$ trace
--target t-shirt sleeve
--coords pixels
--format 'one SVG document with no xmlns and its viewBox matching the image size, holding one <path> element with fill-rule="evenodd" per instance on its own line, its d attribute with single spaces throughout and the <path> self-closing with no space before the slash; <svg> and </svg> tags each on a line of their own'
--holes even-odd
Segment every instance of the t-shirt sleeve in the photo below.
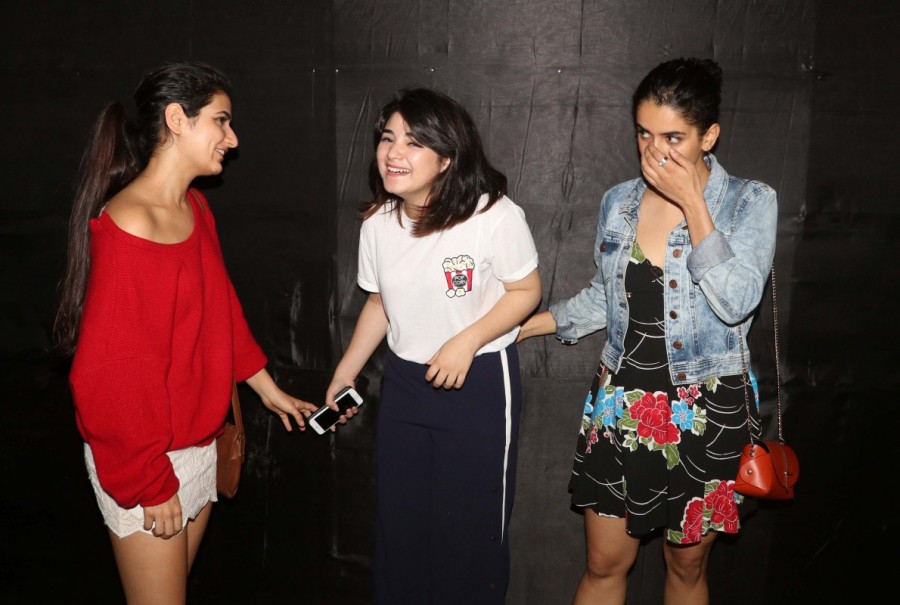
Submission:
<svg viewBox="0 0 900 605">
<path fill-rule="evenodd" d="M 492 270 L 495 277 L 504 282 L 513 282 L 523 279 L 538 266 L 538 254 L 523 209 L 506 199 L 508 205 L 493 230 L 491 239 L 493 254 Z"/>
<path fill-rule="evenodd" d="M 373 220 L 381 220 L 376 215 L 365 220 L 362 225 L 360 230 L 358 260 L 358 268 L 357 283 L 363 289 L 369 292 L 379 292 L 376 261 L 376 245 L 373 229 Z"/>
</svg>

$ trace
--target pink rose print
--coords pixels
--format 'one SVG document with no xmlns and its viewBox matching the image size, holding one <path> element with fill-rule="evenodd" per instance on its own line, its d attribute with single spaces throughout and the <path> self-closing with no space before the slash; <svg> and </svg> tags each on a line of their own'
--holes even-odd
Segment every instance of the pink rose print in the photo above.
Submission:
<svg viewBox="0 0 900 605">
<path fill-rule="evenodd" d="M 716 525 L 722 524 L 724 531 L 728 533 L 736 533 L 738 530 L 738 509 L 734 498 L 733 481 L 721 481 L 716 488 L 705 496 L 705 505 L 707 509 L 712 510 L 712 515 L 710 522 Z"/>
<path fill-rule="evenodd" d="M 590 454 L 592 450 L 592 444 L 599 442 L 598 431 L 598 427 L 593 427 L 588 438 L 587 439 L 587 443 L 585 453 Z"/>
<path fill-rule="evenodd" d="M 639 400 L 634 403 L 630 409 L 632 419 L 638 421 L 637 433 L 644 438 L 652 438 L 655 443 L 661 445 L 680 442 L 680 431 L 671 421 L 671 412 L 668 402 L 667 393 L 658 392 L 656 393 L 645 393 Z"/>
<path fill-rule="evenodd" d="M 682 528 L 683 536 L 681 540 L 681 544 L 692 544 L 700 541 L 702 536 L 703 522 L 704 501 L 699 498 L 694 498 L 687 503 L 682 523 Z"/>
</svg>

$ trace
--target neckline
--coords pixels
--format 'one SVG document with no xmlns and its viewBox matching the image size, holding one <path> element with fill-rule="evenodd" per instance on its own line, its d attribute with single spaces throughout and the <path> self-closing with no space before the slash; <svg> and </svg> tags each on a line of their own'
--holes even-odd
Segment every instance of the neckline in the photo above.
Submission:
<svg viewBox="0 0 900 605">
<path fill-rule="evenodd" d="M 96 220 L 105 231 L 115 238 L 136 247 L 147 249 L 174 251 L 181 249 L 192 247 L 198 238 L 201 218 L 196 197 L 197 193 L 192 188 L 187 191 L 186 198 L 191 206 L 194 220 L 193 229 L 186 239 L 179 242 L 167 243 L 156 242 L 129 233 L 120 228 L 112 219 L 104 209 Z"/>
</svg>

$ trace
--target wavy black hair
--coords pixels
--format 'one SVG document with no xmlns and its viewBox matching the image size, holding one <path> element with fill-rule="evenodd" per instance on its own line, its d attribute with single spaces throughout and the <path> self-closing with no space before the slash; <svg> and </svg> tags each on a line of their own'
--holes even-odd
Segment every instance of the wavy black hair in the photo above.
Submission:
<svg viewBox="0 0 900 605">
<path fill-rule="evenodd" d="M 486 158 L 478 131 L 471 116 L 462 105 L 447 95 L 428 88 L 416 88 L 401 91 L 381 109 L 374 125 L 373 143 L 376 150 L 382 137 L 385 125 L 392 115 L 398 112 L 408 126 L 411 136 L 420 144 L 432 150 L 442 159 L 450 159 L 449 166 L 437 176 L 432 184 L 427 205 L 412 227 L 412 232 L 416 237 L 447 229 L 468 219 L 475 213 L 480 196 L 486 193 L 488 197 L 487 209 L 506 193 L 507 181 L 506 176 L 494 168 Z M 361 212 L 364 218 L 372 215 L 387 203 L 395 202 L 399 220 L 403 200 L 386 191 L 377 164 L 377 158 L 373 157 L 369 172 L 369 181 L 374 197 L 362 205 Z"/>
</svg>

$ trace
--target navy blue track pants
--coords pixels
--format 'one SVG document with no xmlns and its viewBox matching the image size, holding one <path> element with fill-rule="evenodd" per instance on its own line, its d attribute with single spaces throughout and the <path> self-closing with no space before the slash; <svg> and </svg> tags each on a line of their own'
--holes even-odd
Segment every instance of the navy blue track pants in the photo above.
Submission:
<svg viewBox="0 0 900 605">
<path fill-rule="evenodd" d="M 503 351 L 476 356 L 462 389 L 436 389 L 424 380 L 427 366 L 403 360 L 391 352 L 386 354 L 377 429 L 376 470 L 375 603 L 379 605 L 475 604 L 503 604 L 509 575 L 508 527 L 513 501 L 518 433 L 521 410 L 521 389 L 518 355 L 514 344 Z"/>
</svg>

